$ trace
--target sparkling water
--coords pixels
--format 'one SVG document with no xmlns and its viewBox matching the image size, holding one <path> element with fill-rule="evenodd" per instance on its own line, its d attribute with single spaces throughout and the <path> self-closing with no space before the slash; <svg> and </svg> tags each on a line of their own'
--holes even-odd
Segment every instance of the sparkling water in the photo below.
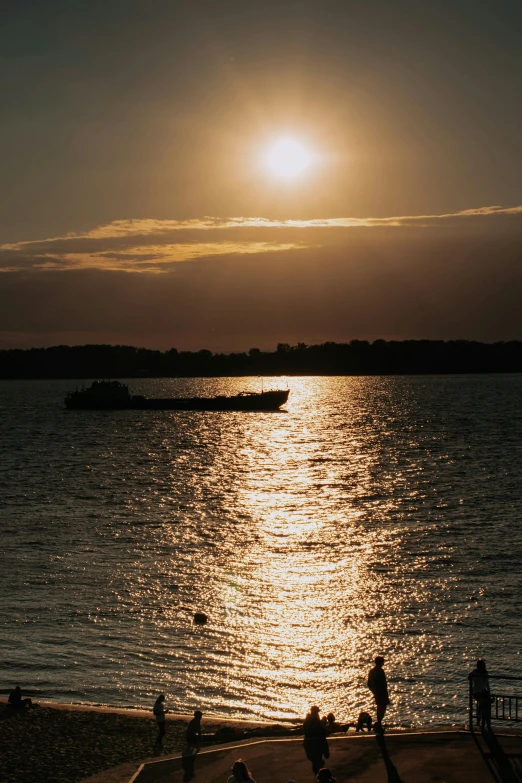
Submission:
<svg viewBox="0 0 522 783">
<path fill-rule="evenodd" d="M 522 541 L 520 500 L 522 496 L 522 375 L 418 377 L 289 378 L 290 397 L 284 411 L 276 413 L 115 411 L 111 412 L 65 411 L 62 400 L 75 381 L 0 381 L 0 503 L 2 547 L 0 565 L 0 655 L 4 694 L 17 684 L 39 700 L 149 706 L 159 690 L 166 692 L 169 706 L 183 713 L 200 707 L 206 714 L 278 720 L 303 716 L 312 702 L 344 721 L 373 706 L 365 681 L 375 654 L 385 655 L 391 701 L 389 723 L 406 726 L 465 722 L 468 674 L 477 657 L 485 657 L 490 673 L 520 674 Z M 259 378 L 129 380 L 132 391 L 152 396 L 234 393 L 262 388 Z M 264 379 L 264 388 L 286 388 L 286 379 Z M 196 610 L 208 614 L 207 625 L 193 624 Z"/>
</svg>

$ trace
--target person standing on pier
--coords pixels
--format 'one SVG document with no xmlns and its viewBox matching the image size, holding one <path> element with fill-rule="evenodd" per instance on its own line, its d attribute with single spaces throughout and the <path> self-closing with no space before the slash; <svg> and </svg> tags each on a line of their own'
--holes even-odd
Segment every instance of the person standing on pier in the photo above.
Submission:
<svg viewBox="0 0 522 783">
<path fill-rule="evenodd" d="M 469 676 L 471 680 L 473 696 L 476 702 L 477 708 L 477 725 L 481 724 L 481 728 L 491 730 L 491 698 L 489 678 L 485 662 L 482 658 L 476 662 L 476 667 Z"/>
<path fill-rule="evenodd" d="M 388 692 L 386 676 L 383 667 L 385 660 L 383 656 L 377 656 L 374 661 L 374 667 L 370 670 L 367 684 L 375 699 L 377 710 L 377 720 L 374 726 L 375 731 L 383 733 L 382 723 L 387 707 L 390 703 Z"/>
</svg>

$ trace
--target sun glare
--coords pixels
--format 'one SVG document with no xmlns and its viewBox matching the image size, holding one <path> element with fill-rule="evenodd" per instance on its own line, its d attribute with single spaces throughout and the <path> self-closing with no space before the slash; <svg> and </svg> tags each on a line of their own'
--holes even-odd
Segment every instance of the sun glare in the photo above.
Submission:
<svg viewBox="0 0 522 783">
<path fill-rule="evenodd" d="M 308 150 L 299 142 L 291 138 L 281 138 L 269 151 L 267 157 L 268 166 L 272 173 L 279 177 L 289 179 L 297 177 L 303 173 L 310 165 L 312 161 L 312 157 Z"/>
</svg>

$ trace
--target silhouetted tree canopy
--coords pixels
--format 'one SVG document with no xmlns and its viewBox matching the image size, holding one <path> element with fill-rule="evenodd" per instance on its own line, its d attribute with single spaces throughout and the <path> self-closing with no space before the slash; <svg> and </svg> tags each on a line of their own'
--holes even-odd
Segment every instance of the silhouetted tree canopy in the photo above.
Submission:
<svg viewBox="0 0 522 783">
<path fill-rule="evenodd" d="M 373 375 L 522 372 L 522 341 L 483 343 L 465 340 L 447 341 L 419 340 L 391 341 L 377 340 L 372 343 L 362 340 L 353 340 L 348 343 L 327 342 L 317 345 L 279 343 L 275 352 L 266 352 L 254 347 L 247 353 L 213 353 L 207 350 L 193 352 L 171 349 L 166 352 L 120 345 L 54 346 L 47 348 L 0 350 L 0 379 L 38 378 L 201 377 L 277 375 Z"/>
</svg>

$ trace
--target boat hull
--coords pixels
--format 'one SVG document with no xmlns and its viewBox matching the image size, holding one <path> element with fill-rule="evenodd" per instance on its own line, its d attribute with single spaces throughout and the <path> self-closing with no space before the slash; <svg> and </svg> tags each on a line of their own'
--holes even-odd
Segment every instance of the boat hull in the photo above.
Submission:
<svg viewBox="0 0 522 783">
<path fill-rule="evenodd" d="M 263 392 L 258 394 L 243 394 L 231 396 L 180 398 L 149 398 L 138 396 L 131 396 L 127 399 L 115 400 L 86 398 L 79 395 L 65 399 L 66 408 L 72 410 L 149 410 L 153 411 L 168 410 L 215 411 L 276 411 L 288 400 L 289 390 Z"/>
</svg>

